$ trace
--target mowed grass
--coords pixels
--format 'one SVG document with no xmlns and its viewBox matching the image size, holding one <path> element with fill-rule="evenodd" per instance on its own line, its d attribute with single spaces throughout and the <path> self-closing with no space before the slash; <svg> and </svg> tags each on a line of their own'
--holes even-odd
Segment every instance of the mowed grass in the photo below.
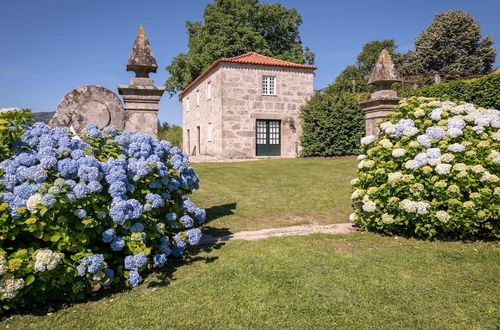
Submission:
<svg viewBox="0 0 500 330">
<path fill-rule="evenodd" d="M 170 263 L 164 275 L 151 275 L 146 282 L 134 290 L 106 296 L 96 301 L 79 304 L 44 316 L 16 315 L 0 324 L 11 329 L 70 329 L 91 328 L 108 329 L 177 328 L 181 329 L 232 328 L 262 329 L 281 328 L 307 329 L 360 328 L 496 328 L 500 323 L 500 245 L 493 242 L 432 242 L 382 236 L 372 233 L 358 232 L 344 235 L 317 235 L 274 238 L 258 241 L 232 241 L 201 251 L 190 257 L 184 265 Z"/>
<path fill-rule="evenodd" d="M 207 209 L 208 229 L 217 228 L 219 232 L 224 228 L 232 232 L 305 224 L 328 224 L 338 222 L 347 222 L 351 212 L 350 197 L 350 182 L 356 175 L 356 161 L 354 156 L 322 159 L 284 159 L 226 163 L 198 163 L 193 165 L 200 178 L 200 189 L 193 193 L 192 199 L 200 207 Z"/>
</svg>

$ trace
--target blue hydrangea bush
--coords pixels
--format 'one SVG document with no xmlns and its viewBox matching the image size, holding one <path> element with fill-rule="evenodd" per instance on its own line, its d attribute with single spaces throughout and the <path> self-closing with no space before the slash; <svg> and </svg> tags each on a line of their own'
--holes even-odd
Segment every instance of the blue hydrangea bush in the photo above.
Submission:
<svg viewBox="0 0 500 330">
<path fill-rule="evenodd" d="M 412 97 L 402 101 L 387 121 L 380 123 L 380 135 L 361 138 L 362 153 L 358 158 L 358 177 L 352 181 L 353 190 L 351 198 L 355 212 L 351 216 L 351 220 L 366 229 L 428 238 L 432 237 L 457 238 L 500 238 L 500 216 L 499 212 L 500 198 L 499 172 L 500 162 L 500 110 L 477 108 L 472 104 L 458 104 L 432 98 Z"/>
<path fill-rule="evenodd" d="M 14 153 L 0 163 L 0 298 L 3 308 L 17 307 L 49 300 L 74 300 L 82 298 L 94 291 L 121 283 L 133 287 L 139 285 L 146 269 L 163 268 L 169 258 L 181 256 L 188 247 L 199 243 L 201 236 L 200 226 L 206 219 L 205 210 L 199 208 L 186 196 L 199 187 L 199 179 L 189 164 L 188 157 L 168 142 L 155 140 L 148 135 L 106 128 L 101 131 L 95 126 L 88 125 L 81 139 L 72 135 L 67 129 L 49 127 L 41 122 L 25 128 Z"/>
</svg>

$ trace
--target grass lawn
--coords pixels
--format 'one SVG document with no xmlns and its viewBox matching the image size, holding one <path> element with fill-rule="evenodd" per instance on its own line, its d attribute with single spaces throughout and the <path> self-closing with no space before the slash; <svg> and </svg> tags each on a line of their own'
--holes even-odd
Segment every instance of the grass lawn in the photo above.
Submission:
<svg viewBox="0 0 500 330">
<path fill-rule="evenodd" d="M 176 270 L 172 262 L 164 275 L 151 275 L 144 284 L 133 290 L 106 296 L 96 301 L 79 304 L 46 316 L 18 315 L 2 322 L 0 326 L 14 328 L 55 329 L 64 328 L 255 328 L 325 328 L 496 328 L 500 322 L 500 243 L 480 242 L 465 244 L 461 242 L 430 242 L 381 236 L 376 234 L 359 232 L 354 234 L 334 235 L 318 235 L 274 238 L 258 241 L 231 241 L 198 253 Z"/>
<path fill-rule="evenodd" d="M 200 206 L 207 209 L 207 216 L 210 221 L 207 226 L 209 231 L 223 233 L 224 229 L 232 232 L 304 224 L 326 224 L 338 222 L 347 222 L 351 212 L 350 197 L 350 182 L 356 175 L 356 157 L 343 157 L 326 159 L 286 159 L 225 163 L 203 163 L 192 164 L 201 179 L 200 189 L 193 193 L 192 199 Z"/>
</svg>

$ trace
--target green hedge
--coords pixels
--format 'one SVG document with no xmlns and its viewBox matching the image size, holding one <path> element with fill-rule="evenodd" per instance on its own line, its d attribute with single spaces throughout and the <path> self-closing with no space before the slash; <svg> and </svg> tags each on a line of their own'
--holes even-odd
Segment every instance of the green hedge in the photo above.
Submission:
<svg viewBox="0 0 500 330">
<path fill-rule="evenodd" d="M 364 93 L 352 93 L 344 92 L 337 94 L 316 94 L 301 108 L 301 114 L 303 133 L 301 140 L 301 144 L 303 148 L 302 155 L 307 157 L 316 156 L 337 156 L 357 154 L 359 149 L 359 142 L 365 131 L 364 113 L 359 104 L 360 101 L 368 98 L 370 94 Z"/>
<path fill-rule="evenodd" d="M 416 90 L 410 90 L 402 93 L 403 97 L 417 96 L 447 98 L 456 101 L 463 101 L 473 103 L 478 106 L 489 108 L 500 109 L 500 74 L 492 74 L 478 79 L 457 81 L 429 86 L 423 87 Z"/>
</svg>

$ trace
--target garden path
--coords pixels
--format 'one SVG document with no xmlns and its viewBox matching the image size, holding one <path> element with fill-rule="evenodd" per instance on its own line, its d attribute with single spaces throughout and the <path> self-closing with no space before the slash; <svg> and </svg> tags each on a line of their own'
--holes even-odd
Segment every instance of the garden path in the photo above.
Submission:
<svg viewBox="0 0 500 330">
<path fill-rule="evenodd" d="M 222 236 L 212 236 L 204 233 L 200 244 L 205 244 L 220 241 L 225 241 L 238 239 L 245 240 L 254 240 L 265 239 L 271 237 L 306 235 L 317 233 L 336 234 L 341 234 L 353 232 L 357 229 L 350 223 L 338 223 L 340 224 L 322 225 L 305 225 L 264 229 L 252 231 L 244 231 Z"/>
</svg>

